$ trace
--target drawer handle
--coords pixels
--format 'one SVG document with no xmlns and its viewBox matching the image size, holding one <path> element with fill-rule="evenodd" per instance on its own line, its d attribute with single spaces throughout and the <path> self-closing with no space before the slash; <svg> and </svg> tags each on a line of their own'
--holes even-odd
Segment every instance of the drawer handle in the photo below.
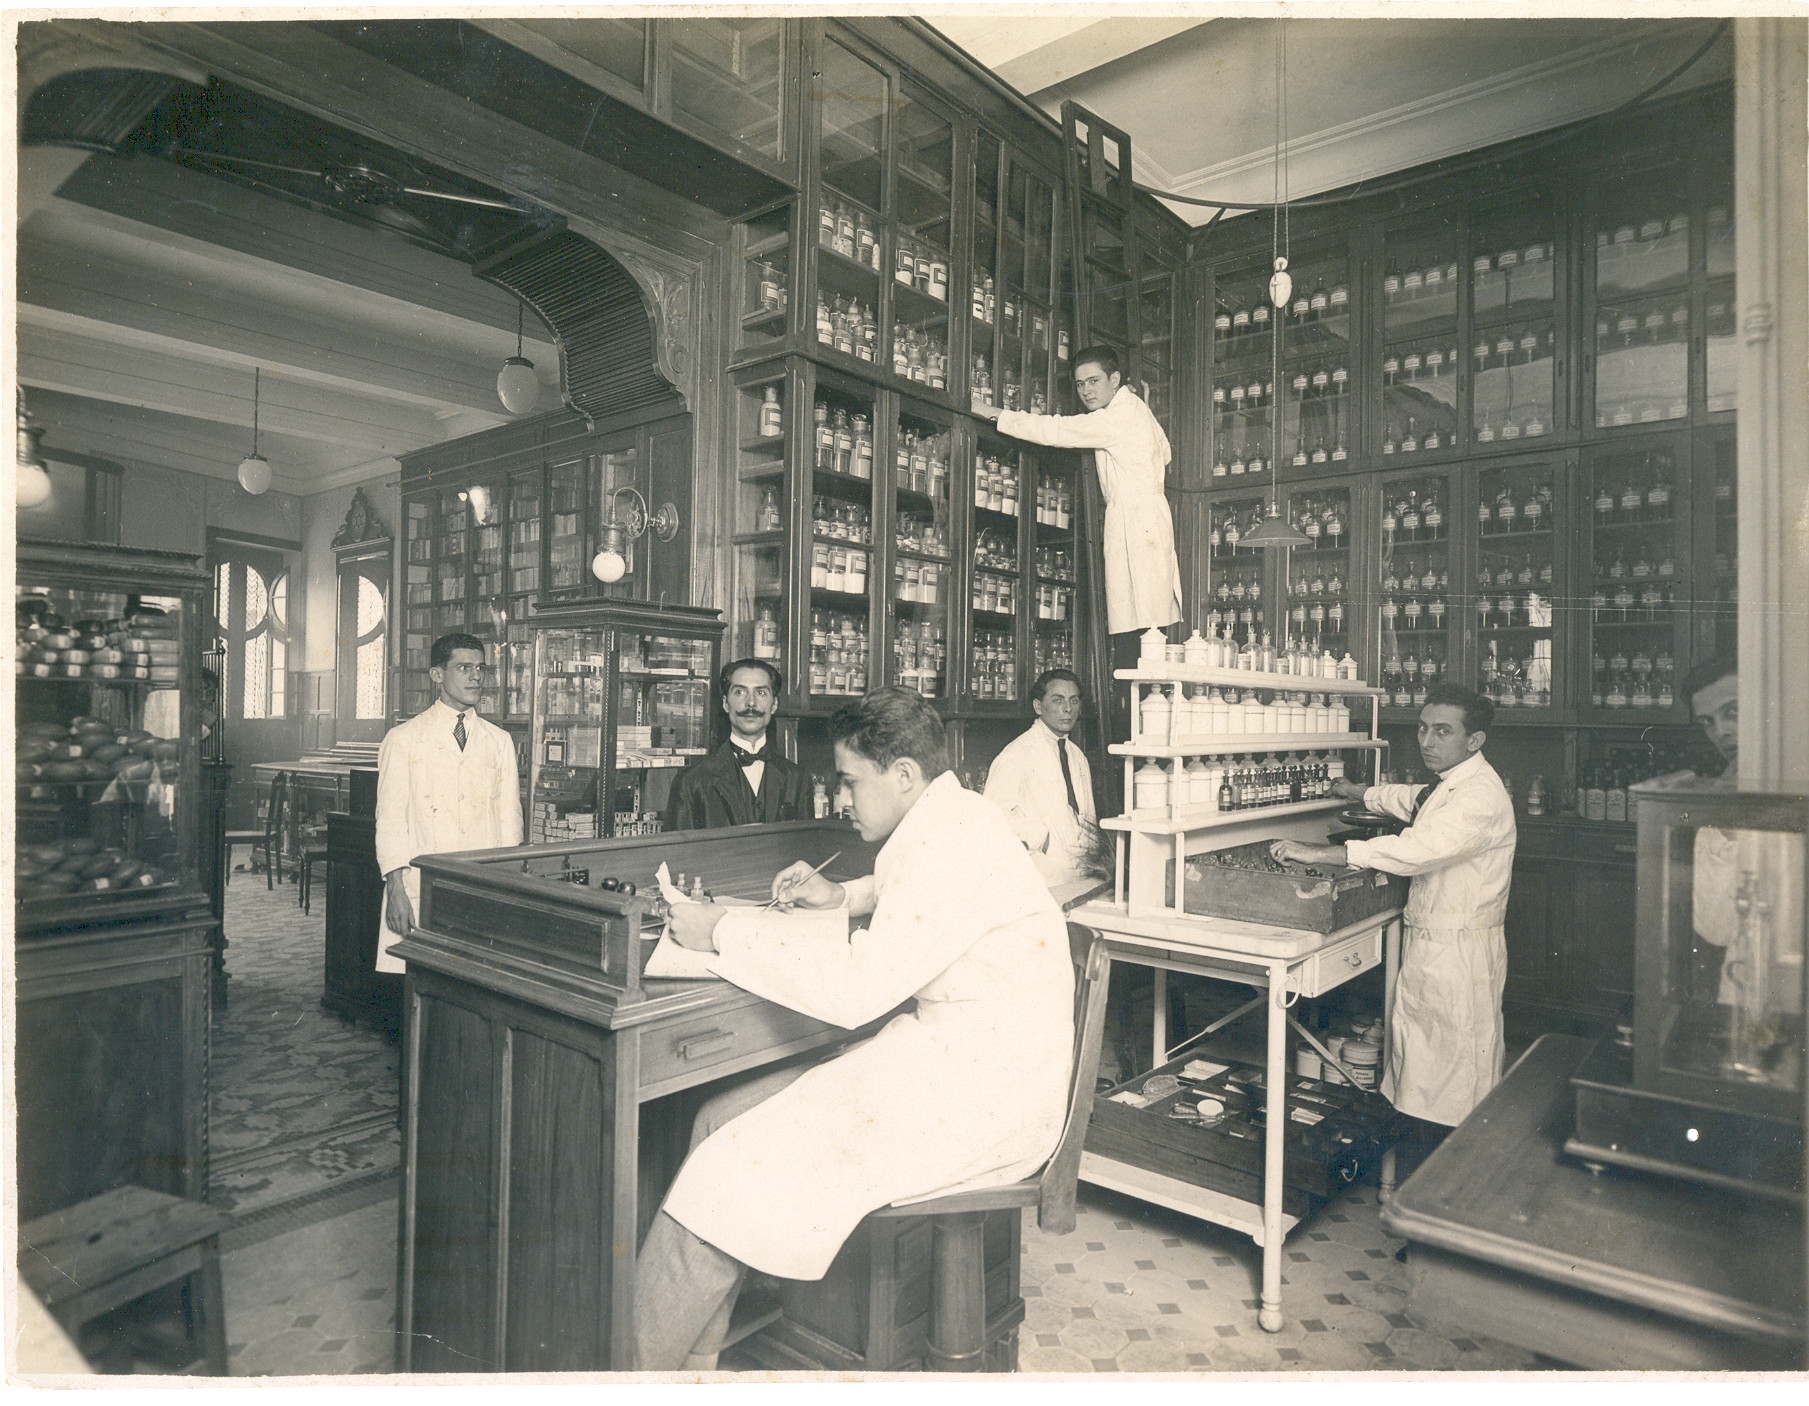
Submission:
<svg viewBox="0 0 1809 1406">
<path fill-rule="evenodd" d="M 1359 951 L 1353 951 L 1346 954 L 1345 961 L 1348 966 L 1355 969 L 1361 966 L 1364 961 L 1364 954 Z"/>
<path fill-rule="evenodd" d="M 678 1052 L 683 1059 L 692 1060 L 725 1048 L 732 1044 L 734 1037 L 732 1032 L 721 1030 L 711 1030 L 689 1039 L 682 1041 L 678 1044 Z"/>
</svg>

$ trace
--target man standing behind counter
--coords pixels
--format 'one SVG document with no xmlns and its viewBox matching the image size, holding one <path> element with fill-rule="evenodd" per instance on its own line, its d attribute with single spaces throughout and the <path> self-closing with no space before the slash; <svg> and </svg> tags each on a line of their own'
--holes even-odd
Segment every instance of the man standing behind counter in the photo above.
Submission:
<svg viewBox="0 0 1809 1406">
<path fill-rule="evenodd" d="M 762 659 L 748 658 L 725 664 L 719 676 L 723 710 L 730 722 L 730 739 L 714 752 L 686 767 L 675 781 L 667 812 L 667 830 L 727 828 L 734 825 L 810 819 L 809 779 L 802 769 L 779 754 L 768 737 L 784 682 L 777 667 Z"/>
<path fill-rule="evenodd" d="M 440 693 L 424 712 L 387 732 L 379 748 L 375 833 L 376 859 L 386 885 L 384 917 L 379 934 L 376 971 L 403 972 L 406 964 L 389 953 L 390 946 L 410 931 L 419 901 L 419 872 L 412 866 L 415 856 L 520 845 L 524 834 L 516 755 L 511 734 L 477 715 L 486 667 L 483 641 L 472 634 L 456 633 L 440 636 L 431 646 L 429 676 Z"/>
<path fill-rule="evenodd" d="M 1507 969 L 1503 927 L 1517 837 L 1512 803 L 1499 776 L 1481 754 L 1494 707 L 1477 693 L 1443 682 L 1431 690 L 1419 716 L 1418 740 L 1423 762 L 1436 776 L 1430 786 L 1339 784 L 1340 794 L 1412 824 L 1401 834 L 1331 846 L 1277 840 L 1270 849 L 1277 860 L 1365 867 L 1414 878 L 1405 911 L 1406 941 L 1394 994 L 1383 1093 L 1399 1111 L 1433 1125 L 1426 1140 L 1433 1141 L 1464 1119 L 1501 1077 L 1505 1053 L 1501 1008 Z"/>
<path fill-rule="evenodd" d="M 1084 348 L 1076 357 L 1074 374 L 1078 396 L 1087 413 L 1074 416 L 1045 416 L 982 405 L 975 412 L 996 421 L 1001 432 L 1029 442 L 1058 447 L 1092 449 L 1106 507 L 1103 536 L 1108 631 L 1114 635 L 1132 634 L 1131 643 L 1118 642 L 1119 655 L 1128 650 L 1130 663 L 1136 656 L 1135 633 L 1181 620 L 1181 591 L 1172 515 L 1164 490 L 1171 449 L 1161 425 L 1137 393 L 1123 384 L 1118 358 L 1110 348 Z"/>
<path fill-rule="evenodd" d="M 1089 763 L 1070 737 L 1083 710 L 1079 678 L 1072 670 L 1057 667 L 1040 675 L 1029 690 L 1037 722 L 1002 750 L 989 768 L 983 794 L 1002 808 L 1037 869 L 1051 887 L 1085 877 L 1096 814 Z"/>
</svg>

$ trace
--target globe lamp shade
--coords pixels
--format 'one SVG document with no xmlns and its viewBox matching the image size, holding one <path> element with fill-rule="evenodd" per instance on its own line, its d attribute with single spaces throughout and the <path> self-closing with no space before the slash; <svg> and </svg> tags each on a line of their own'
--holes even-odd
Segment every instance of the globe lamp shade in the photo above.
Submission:
<svg viewBox="0 0 1809 1406">
<path fill-rule="evenodd" d="M 254 496 L 263 494 L 271 486 L 272 474 L 269 462 L 262 455 L 252 454 L 244 459 L 240 464 L 237 471 L 237 478 L 244 491 Z"/>
<path fill-rule="evenodd" d="M 626 559 L 619 551 L 606 549 L 596 554 L 591 563 L 591 570 L 598 580 L 606 584 L 612 584 L 621 580 L 626 572 Z"/>
<path fill-rule="evenodd" d="M 532 362 L 518 355 L 510 357 L 503 363 L 497 378 L 497 393 L 504 407 L 513 414 L 523 414 L 532 409 L 538 397 L 540 384 Z"/>
<path fill-rule="evenodd" d="M 46 503 L 51 496 L 52 486 L 50 476 L 43 465 L 35 462 L 22 461 L 16 465 L 15 499 L 18 509 L 35 509 Z"/>
</svg>

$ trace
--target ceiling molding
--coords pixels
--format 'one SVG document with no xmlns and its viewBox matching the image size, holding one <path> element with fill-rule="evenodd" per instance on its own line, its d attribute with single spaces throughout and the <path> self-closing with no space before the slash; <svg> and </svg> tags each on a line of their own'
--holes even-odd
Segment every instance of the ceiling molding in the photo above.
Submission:
<svg viewBox="0 0 1809 1406">
<path fill-rule="evenodd" d="M 992 64 L 997 76 L 1026 94 L 1034 94 L 1075 77 L 1123 59 L 1153 45 L 1210 22 L 1210 18 L 1189 17 L 1180 19 L 1126 16 L 1095 21 L 1041 43 L 1018 55 Z M 1042 32 L 1046 22 L 1038 18 L 1037 31 Z"/>
</svg>

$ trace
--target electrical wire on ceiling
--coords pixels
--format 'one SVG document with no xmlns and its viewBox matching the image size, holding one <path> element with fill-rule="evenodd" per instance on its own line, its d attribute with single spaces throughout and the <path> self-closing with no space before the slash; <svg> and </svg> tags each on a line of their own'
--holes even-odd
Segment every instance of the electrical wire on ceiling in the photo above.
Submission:
<svg viewBox="0 0 1809 1406">
<path fill-rule="evenodd" d="M 1731 21 L 1723 18 L 1706 39 L 1688 58 L 1661 78 L 1615 108 L 1519 145 L 1515 153 L 1521 156 L 1577 139 L 1594 126 L 1615 121 L 1648 101 L 1700 62 L 1729 29 Z M 1210 229 L 1228 211 L 1284 211 L 1289 203 L 1280 195 L 1272 202 L 1239 202 L 1183 195 L 1132 182 L 1135 191 L 1166 201 L 1215 209 L 1216 213 L 1204 228 Z M 1402 176 L 1377 184 L 1357 183 L 1345 191 L 1299 198 L 1290 203 L 1296 207 L 1326 207 L 1365 200 L 1419 183 L 1421 176 Z M 1498 159 L 1494 156 L 1478 156 L 1445 168 L 1448 173 L 1484 166 Z"/>
</svg>

